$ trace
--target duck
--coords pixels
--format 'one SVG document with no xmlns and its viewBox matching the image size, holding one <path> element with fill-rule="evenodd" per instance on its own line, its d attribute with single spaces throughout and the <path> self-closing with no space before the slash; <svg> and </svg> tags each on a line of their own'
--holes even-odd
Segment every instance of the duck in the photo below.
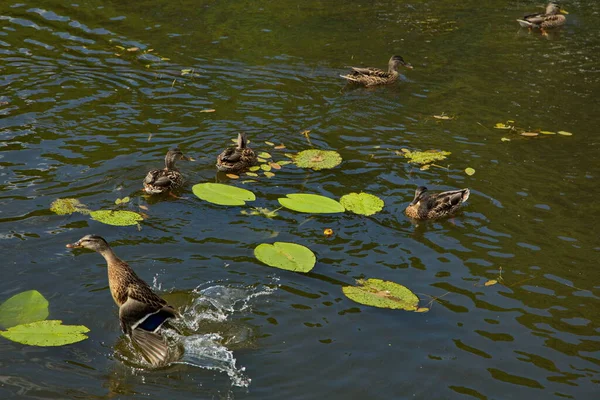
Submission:
<svg viewBox="0 0 600 400">
<path fill-rule="evenodd" d="M 346 75 L 340 75 L 341 77 L 346 79 L 350 83 L 354 83 L 363 85 L 367 87 L 393 83 L 399 78 L 398 66 L 401 65 L 409 69 L 413 68 L 411 64 L 407 63 L 402 56 L 395 55 L 390 58 L 388 65 L 388 70 L 387 72 L 377 68 L 373 68 L 369 67 L 365 68 L 355 67 L 351 67 L 353 71 Z"/>
<path fill-rule="evenodd" d="M 183 185 L 184 181 L 185 181 L 183 176 L 175 166 L 176 161 L 181 160 L 193 161 L 190 157 L 185 156 L 179 148 L 175 148 L 168 150 L 168 151 L 165 157 L 165 169 L 155 169 L 148 172 L 143 182 L 143 190 L 148 194 L 157 194 L 166 193 Z"/>
<path fill-rule="evenodd" d="M 517 19 L 521 27 L 525 27 L 530 29 L 534 28 L 544 30 L 560 27 L 566 23 L 566 17 L 562 14 L 569 14 L 566 10 L 562 9 L 558 3 L 554 2 L 549 2 L 544 13 L 539 13 L 527 15 L 521 19 Z"/>
<path fill-rule="evenodd" d="M 414 199 L 408 206 L 405 211 L 406 215 L 411 218 L 420 220 L 441 218 L 455 213 L 465 201 L 469 198 L 470 192 L 468 188 L 437 193 L 429 193 L 427 187 L 421 186 L 416 189 Z"/>
<path fill-rule="evenodd" d="M 106 260 L 108 271 L 108 278 L 111 295 L 119 309 L 119 317 L 121 330 L 128 337 L 141 352 L 145 359 L 153 366 L 160 366 L 165 364 L 167 360 L 171 358 L 167 344 L 159 331 L 164 323 L 171 319 L 175 319 L 180 316 L 179 312 L 158 295 L 154 293 L 147 283 L 139 277 L 128 264 L 116 256 L 106 240 L 98 235 L 88 234 L 76 242 L 65 246 L 69 248 L 83 248 L 97 252 Z"/>
<path fill-rule="evenodd" d="M 230 147 L 218 155 L 216 165 L 217 169 L 222 172 L 233 173 L 238 173 L 258 163 L 257 156 L 253 150 L 247 146 L 248 141 L 245 133 L 238 133 L 238 134 L 236 147 Z"/>
</svg>

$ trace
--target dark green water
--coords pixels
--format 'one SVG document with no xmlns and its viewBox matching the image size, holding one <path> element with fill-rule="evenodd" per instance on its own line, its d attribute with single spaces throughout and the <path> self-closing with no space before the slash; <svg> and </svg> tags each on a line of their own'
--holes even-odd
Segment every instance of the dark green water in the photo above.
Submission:
<svg viewBox="0 0 600 400">
<path fill-rule="evenodd" d="M 0 301 L 24 290 L 37 289 L 50 300 L 50 318 L 90 327 L 90 340 L 66 347 L 35 349 L 0 339 L 0 398 L 13 398 L 316 399 L 467 398 L 595 398 L 600 380 L 600 276 L 598 269 L 600 142 L 597 138 L 600 80 L 600 19 L 593 0 L 563 2 L 570 12 L 566 28 L 547 38 L 519 29 L 514 19 L 539 8 L 534 1 L 329 2 L 163 1 L 16 2 L 9 0 L 0 4 L 0 235 L 4 260 Z M 274 208 L 281 194 L 303 191 L 336 198 L 352 191 L 368 191 L 386 199 L 383 212 L 368 218 L 352 215 L 313 216 L 281 210 L 278 219 L 242 215 L 239 208 L 213 206 L 194 197 L 188 185 L 183 199 L 146 200 L 138 190 L 147 170 L 161 166 L 165 151 L 176 144 L 198 161 L 180 165 L 190 183 L 216 181 L 214 160 L 240 129 L 248 133 L 256 150 L 273 152 L 263 141 L 283 142 L 291 153 L 310 147 L 300 132 L 309 129 L 314 147 L 338 150 L 345 160 L 336 170 L 313 172 L 286 166 L 274 178 L 243 186 L 257 193 L 255 206 Z M 117 311 L 109 294 L 104 261 L 95 253 L 67 251 L 64 246 L 89 233 L 101 234 L 113 244 L 116 252 L 163 295 L 186 312 L 187 323 L 203 336 L 189 345 L 205 356 L 214 350 L 215 364 L 175 365 L 155 372 L 136 368 L 120 336 Z M 341 286 L 369 276 L 404 283 L 424 298 L 443 296 L 427 314 L 365 308 L 343 297 Z M 453 219 L 415 225 L 401 213 L 419 184 L 437 190 L 470 187 L 473 193 L 465 210 Z M 83 215 L 57 216 L 47 209 L 55 198 L 75 197 L 93 209 L 112 207 L 115 198 L 133 196 L 129 208 L 149 207 L 141 228 L 105 226 Z M 313 272 L 303 275 L 272 269 L 255 260 L 252 251 L 257 244 L 276 240 L 296 242 L 310 247 L 319 259 Z M 415 67 L 398 85 L 370 90 L 348 90 L 339 76 L 351 64 L 384 67 L 391 54 L 400 54 Z M 404 147 L 413 150 L 439 149 L 453 152 L 440 168 L 419 171 L 394 153 Z M 510 119 L 523 128 L 573 132 L 573 136 L 520 137 L 491 127 Z M 498 276 L 501 267 L 505 285 L 482 286 Z M 457 118 L 443 122 L 432 117 L 444 112 Z M 327 226 L 337 233 L 332 239 L 322 237 Z M 465 167 L 476 168 L 475 176 L 466 176 Z M 116 46 L 141 49 L 130 53 Z"/>
</svg>

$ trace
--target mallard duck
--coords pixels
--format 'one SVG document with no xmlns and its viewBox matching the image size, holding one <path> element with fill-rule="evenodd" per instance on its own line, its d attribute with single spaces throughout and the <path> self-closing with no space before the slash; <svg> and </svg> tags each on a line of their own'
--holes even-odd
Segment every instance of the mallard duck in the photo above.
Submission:
<svg viewBox="0 0 600 400">
<path fill-rule="evenodd" d="M 168 319 L 179 317 L 179 313 L 163 299 L 154 293 L 145 281 L 139 278 L 129 265 L 116 256 L 105 239 L 96 235 L 86 235 L 76 242 L 65 246 L 69 248 L 84 248 L 95 251 L 105 258 L 108 268 L 108 276 L 110 291 L 115 302 L 119 308 L 119 316 L 121 329 L 141 351 L 144 357 L 154 366 L 163 365 L 168 358 L 169 350 L 165 341 L 158 331 Z"/>
<path fill-rule="evenodd" d="M 223 151 L 217 158 L 216 168 L 222 172 L 233 173 L 242 171 L 256 164 L 257 162 L 257 157 L 253 150 L 247 146 L 247 139 L 245 133 L 239 133 L 238 135 L 236 147 L 231 147 Z"/>
<path fill-rule="evenodd" d="M 546 7 L 545 13 L 537 13 L 524 16 L 523 19 L 517 19 L 521 27 L 536 28 L 543 30 L 555 28 L 564 25 L 567 18 L 559 13 L 569 14 L 564 10 L 556 2 L 550 2 Z"/>
<path fill-rule="evenodd" d="M 342 77 L 353 83 L 361 84 L 368 87 L 371 86 L 386 84 L 390 84 L 396 81 L 399 75 L 398 66 L 401 65 L 409 69 L 413 69 L 412 65 L 404 61 L 403 57 L 395 55 L 391 57 L 388 64 L 388 70 L 387 72 L 377 68 L 366 68 L 352 67 L 352 72 L 347 75 L 339 75 Z"/>
<path fill-rule="evenodd" d="M 191 159 L 183 154 L 179 148 L 175 148 L 168 151 L 165 157 L 165 168 L 152 170 L 148 172 L 143 182 L 144 191 L 149 194 L 158 194 L 168 192 L 183 185 L 184 181 L 183 176 L 175 166 L 176 161 L 181 160 L 186 160 L 190 161 Z"/>
<path fill-rule="evenodd" d="M 406 215 L 415 219 L 434 219 L 443 217 L 451 214 L 457 211 L 462 203 L 463 203 L 469 198 L 470 192 L 469 188 L 438 193 L 428 193 L 426 187 L 422 186 L 416 189 L 414 200 L 408 206 L 405 211 Z"/>
</svg>

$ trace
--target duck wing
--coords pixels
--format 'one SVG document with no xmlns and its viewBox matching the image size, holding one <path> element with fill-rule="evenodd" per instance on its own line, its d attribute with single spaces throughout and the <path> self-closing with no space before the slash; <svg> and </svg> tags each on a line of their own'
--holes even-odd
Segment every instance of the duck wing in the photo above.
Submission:
<svg viewBox="0 0 600 400">
<path fill-rule="evenodd" d="M 429 196 L 423 204 L 429 213 L 439 216 L 443 216 L 452 212 L 468 199 L 470 193 L 469 189 L 462 189 L 460 190 L 448 191 Z"/>
</svg>

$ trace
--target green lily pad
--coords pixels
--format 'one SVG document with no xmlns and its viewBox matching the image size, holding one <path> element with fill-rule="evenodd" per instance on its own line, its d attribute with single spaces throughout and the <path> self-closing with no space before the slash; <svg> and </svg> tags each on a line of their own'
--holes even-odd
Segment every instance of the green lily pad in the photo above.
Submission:
<svg viewBox="0 0 600 400">
<path fill-rule="evenodd" d="M 248 169 L 248 170 L 252 172 L 254 172 L 260 170 L 260 166 L 253 166 Z"/>
<path fill-rule="evenodd" d="M 476 170 L 470 167 L 467 167 L 464 171 L 467 175 L 471 176 L 475 174 Z"/>
<path fill-rule="evenodd" d="M 557 132 L 549 131 L 542 130 L 541 132 L 540 130 L 540 133 L 548 135 L 555 135 L 556 133 Z"/>
<path fill-rule="evenodd" d="M 408 163 L 420 164 L 420 165 L 433 163 L 434 162 L 444 160 L 452 152 L 443 151 L 431 150 L 429 151 L 420 152 L 416 151 L 414 152 L 406 151 L 408 152 L 403 152 L 403 156 L 409 159 Z"/>
<path fill-rule="evenodd" d="M 262 152 L 257 155 L 257 156 L 264 159 L 268 159 L 272 158 L 270 154 L 266 152 Z"/>
<path fill-rule="evenodd" d="M 358 286 L 346 286 L 342 288 L 344 294 L 350 299 L 358 303 L 365 305 L 381 308 L 400 309 L 410 311 L 416 311 L 418 308 L 419 298 L 409 289 L 402 285 L 389 281 L 378 279 L 357 280 Z"/>
<path fill-rule="evenodd" d="M 265 171 L 264 174 L 267 178 L 271 178 L 276 175 L 273 172 Z"/>
<path fill-rule="evenodd" d="M 293 158 L 294 162 L 298 167 L 305 168 L 310 168 L 314 170 L 331 169 L 342 163 L 342 158 L 337 152 L 324 150 L 312 149 L 306 150 L 297 153 Z"/>
<path fill-rule="evenodd" d="M 86 208 L 84 204 L 77 199 L 71 198 L 66 198 L 62 199 L 57 199 L 51 203 L 50 210 L 55 213 L 59 215 L 69 215 L 73 213 L 78 212 L 86 214 L 90 214 L 90 210 Z"/>
<path fill-rule="evenodd" d="M 261 164 L 261 166 L 260 166 L 263 171 L 271 171 L 272 167 L 270 165 L 266 164 Z"/>
<path fill-rule="evenodd" d="M 311 250 L 304 246 L 298 244 L 286 242 L 276 242 L 271 245 L 264 243 L 257 246 L 254 250 L 255 257 L 260 261 L 272 267 L 278 268 L 295 272 L 301 272 L 305 273 L 310 271 L 314 266 L 316 262 L 316 256 Z"/>
<path fill-rule="evenodd" d="M 143 216 L 138 213 L 132 211 L 122 210 L 97 210 L 91 212 L 90 216 L 95 220 L 102 223 L 115 226 L 127 226 L 136 225 L 143 220 Z"/>
<path fill-rule="evenodd" d="M 279 166 L 284 166 L 292 163 L 292 161 L 284 160 L 280 160 L 282 161 L 277 161 L 277 164 L 281 165 Z"/>
<path fill-rule="evenodd" d="M 288 194 L 287 197 L 278 199 L 279 203 L 283 206 L 289 209 L 300 212 L 309 213 L 337 213 L 344 212 L 345 208 L 338 201 L 324 196 L 312 194 Z"/>
<path fill-rule="evenodd" d="M 384 201 L 376 196 L 366 193 L 352 193 L 344 195 L 340 199 L 341 204 L 346 210 L 357 214 L 369 216 L 374 214 L 382 210 L 384 206 Z"/>
<path fill-rule="evenodd" d="M 568 136 L 572 136 L 573 134 L 569 132 L 565 131 L 558 131 L 557 133 L 560 135 Z"/>
<path fill-rule="evenodd" d="M 35 290 L 29 290 L 15 295 L 10 298 L 0 305 L 0 326 L 7 328 L 17 325 L 29 323 L 46 319 L 49 314 L 48 308 L 49 304 L 42 294 Z"/>
<path fill-rule="evenodd" d="M 89 338 L 84 334 L 90 331 L 87 327 L 80 325 L 62 325 L 62 321 L 58 320 L 44 320 L 15 326 L 10 328 L 5 331 L 0 331 L 0 335 L 12 341 L 27 345 L 38 346 L 61 346 L 78 342 Z"/>
<path fill-rule="evenodd" d="M 201 183 L 193 186 L 192 190 L 195 195 L 201 199 L 217 205 L 239 206 L 244 205 L 246 201 L 252 201 L 256 200 L 256 196 L 251 191 L 233 186 L 216 183 Z"/>
</svg>

